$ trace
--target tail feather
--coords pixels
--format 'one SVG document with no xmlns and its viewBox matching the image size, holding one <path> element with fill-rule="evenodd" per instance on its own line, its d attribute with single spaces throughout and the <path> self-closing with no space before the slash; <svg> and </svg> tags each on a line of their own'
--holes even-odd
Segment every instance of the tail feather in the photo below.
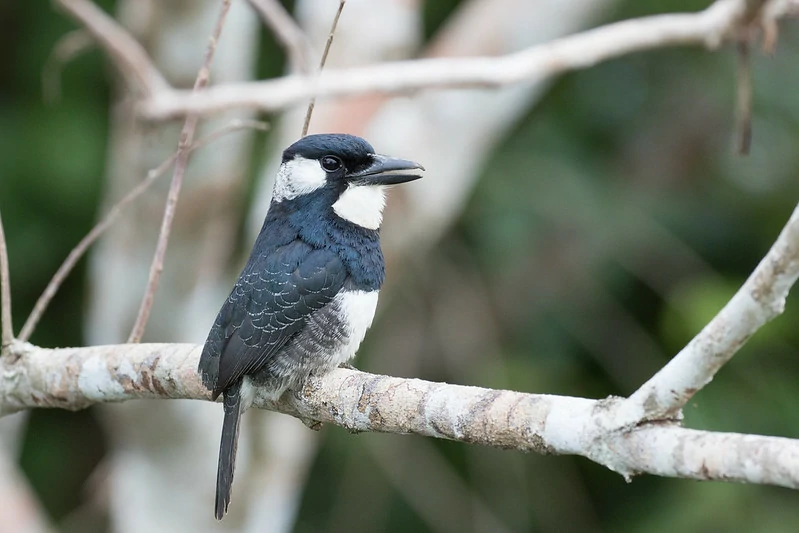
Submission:
<svg viewBox="0 0 799 533">
<path fill-rule="evenodd" d="M 240 379 L 224 392 L 224 416 L 219 455 L 217 478 L 215 508 L 215 515 L 217 520 L 221 520 L 227 512 L 231 497 L 231 492 L 234 474 L 239 428 L 239 424 L 241 417 L 241 394 L 242 380 Z"/>
</svg>

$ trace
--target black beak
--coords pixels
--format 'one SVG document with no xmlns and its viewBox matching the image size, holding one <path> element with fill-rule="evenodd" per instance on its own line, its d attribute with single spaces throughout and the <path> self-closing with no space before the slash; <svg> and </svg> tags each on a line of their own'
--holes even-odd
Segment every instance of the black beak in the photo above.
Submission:
<svg viewBox="0 0 799 533">
<path fill-rule="evenodd" d="M 426 170 L 419 164 L 411 161 L 374 154 L 372 164 L 361 170 L 348 175 L 348 179 L 355 185 L 394 185 L 412 181 L 422 177 L 421 173 L 417 172 L 407 172 L 415 170 Z"/>
</svg>

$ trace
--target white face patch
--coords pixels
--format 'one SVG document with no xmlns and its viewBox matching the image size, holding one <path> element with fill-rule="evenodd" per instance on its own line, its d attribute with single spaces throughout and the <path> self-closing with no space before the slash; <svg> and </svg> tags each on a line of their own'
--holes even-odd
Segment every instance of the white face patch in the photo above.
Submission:
<svg viewBox="0 0 799 533">
<path fill-rule="evenodd" d="M 273 199 L 277 201 L 289 200 L 301 195 L 313 192 L 326 184 L 326 173 L 317 160 L 307 159 L 296 155 L 294 158 L 282 164 L 278 172 L 273 192 Z"/>
<path fill-rule="evenodd" d="M 359 186 L 349 185 L 333 205 L 334 212 L 340 217 L 348 221 L 365 228 L 375 230 L 379 228 L 382 221 L 382 215 L 385 204 L 385 187 L 377 185 L 363 185 Z"/>
</svg>

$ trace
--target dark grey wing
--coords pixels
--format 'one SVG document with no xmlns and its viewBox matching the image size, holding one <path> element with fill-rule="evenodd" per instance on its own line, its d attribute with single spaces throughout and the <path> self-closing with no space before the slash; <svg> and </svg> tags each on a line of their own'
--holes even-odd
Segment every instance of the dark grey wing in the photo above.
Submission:
<svg viewBox="0 0 799 533">
<path fill-rule="evenodd" d="M 346 268 L 336 254 L 326 250 L 314 249 L 298 239 L 267 254 L 251 258 L 220 311 L 205 343 L 199 366 L 203 382 L 215 398 L 243 375 L 257 372 L 289 339 L 303 328 L 311 314 L 328 304 L 340 290 L 347 276 Z"/>
</svg>

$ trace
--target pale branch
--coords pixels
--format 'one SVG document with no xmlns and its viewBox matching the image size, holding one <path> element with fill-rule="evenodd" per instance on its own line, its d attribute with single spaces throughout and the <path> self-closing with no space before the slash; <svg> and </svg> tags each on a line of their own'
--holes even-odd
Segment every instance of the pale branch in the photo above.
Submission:
<svg viewBox="0 0 799 533">
<path fill-rule="evenodd" d="M 626 403 L 629 420 L 656 419 L 676 415 L 694 394 L 712 380 L 716 373 L 760 327 L 783 312 L 787 295 L 799 276 L 799 206 L 797 206 L 775 242 L 740 289 L 716 316 L 664 367 L 632 395 Z"/>
<path fill-rule="evenodd" d="M 10 279 L 7 247 L 2 220 L 0 216 L 0 321 L 2 321 L 2 333 L 0 337 L 0 355 L 5 347 L 10 345 L 14 339 L 11 308 Z"/>
<path fill-rule="evenodd" d="M 276 404 L 257 394 L 254 407 L 272 409 L 304 420 L 335 424 L 354 432 L 374 431 L 403 434 L 409 433 L 501 448 L 549 454 L 574 454 L 586 457 L 628 477 L 642 473 L 673 477 L 750 482 L 799 488 L 799 440 L 771 437 L 701 431 L 682 428 L 677 421 L 668 418 L 630 426 L 618 424 L 618 411 L 624 400 L 617 398 L 598 400 L 505 391 L 368 374 L 357 370 L 337 369 L 327 375 L 309 379 L 302 391 L 285 394 Z M 187 344 L 130 344 L 79 348 L 45 349 L 17 341 L 0 361 L 0 416 L 36 406 L 77 410 L 94 404 L 139 399 L 210 399 L 196 371 L 202 346 Z"/>
<path fill-rule="evenodd" d="M 178 157 L 179 153 L 175 152 L 157 167 L 148 171 L 146 178 L 134 187 L 123 197 L 111 207 L 109 211 L 81 240 L 72 250 L 53 276 L 43 292 L 38 299 L 22 328 L 18 337 L 20 341 L 28 341 L 49 304 L 77 263 L 97 239 L 105 233 L 131 203 L 139 197 L 159 178 L 169 169 Z M 236 119 L 230 124 L 211 133 L 193 143 L 189 149 L 190 153 L 201 148 L 221 138 L 230 133 L 247 129 L 253 129 L 264 131 L 269 127 L 266 123 L 258 121 Z"/>
<path fill-rule="evenodd" d="M 609 450 L 629 454 L 630 463 L 635 465 L 646 464 L 649 468 L 646 473 L 666 477 L 670 477 L 741 482 L 782 486 L 796 489 L 799 472 L 799 440 L 785 438 L 746 434 L 702 431 L 682 428 L 675 432 L 672 426 L 656 424 L 643 425 L 628 433 L 618 433 L 608 444 Z"/>
<path fill-rule="evenodd" d="M 95 41 L 86 29 L 77 29 L 62 36 L 53 47 L 42 69 L 42 93 L 46 103 L 56 103 L 60 100 L 61 92 L 61 72 L 65 64 L 94 45 Z"/>
<path fill-rule="evenodd" d="M 795 0 L 772 0 L 761 7 L 759 22 L 763 33 L 761 48 L 764 53 L 771 55 L 775 54 L 778 35 L 779 35 L 778 20 L 787 16 L 794 16 L 799 15 L 799 3 Z"/>
<path fill-rule="evenodd" d="M 569 71 L 590 67 L 604 61 L 627 54 L 666 46 L 697 45 L 715 48 L 728 39 L 734 38 L 741 26 L 751 24 L 753 15 L 747 0 L 718 0 L 705 10 L 691 14 L 665 14 L 622 21 L 528 48 L 519 52 L 498 57 L 442 58 L 401 61 L 348 69 L 328 70 L 318 77 L 310 75 L 292 75 L 268 81 L 226 84 L 212 87 L 200 94 L 177 90 L 162 91 L 139 103 L 139 111 L 144 118 L 162 120 L 192 113 L 207 114 L 234 108 L 255 108 L 266 111 L 273 111 L 294 105 L 315 97 L 328 97 L 375 93 L 395 94 L 433 88 L 460 87 L 486 88 L 525 82 L 532 83 Z M 797 4 L 797 0 L 788 0 L 768 12 L 773 19 L 784 16 Z"/>
<path fill-rule="evenodd" d="M 310 42 L 304 32 L 291 16 L 283 5 L 277 0 L 247 0 L 259 14 L 264 22 L 270 29 L 286 52 L 290 62 L 296 71 L 307 73 L 311 73 L 311 64 L 312 50 Z"/>
<path fill-rule="evenodd" d="M 136 319 L 127 342 L 140 342 L 150 315 L 161 274 L 183 179 L 191 151 L 190 149 L 199 120 L 199 115 L 189 114 L 186 118 L 180 134 L 172 181 L 171 181 L 155 251 L 151 266 L 145 291 Z M 220 10 L 206 50 L 204 60 L 198 72 L 191 94 L 199 94 L 207 87 L 210 77 L 210 69 L 219 39 L 231 4 L 231 0 L 222 0 Z"/>
<path fill-rule="evenodd" d="M 101 47 L 105 50 L 124 77 L 129 86 L 136 87 L 147 96 L 153 96 L 162 92 L 167 92 L 171 90 L 170 86 L 155 66 L 142 46 L 120 25 L 92 2 L 88 0 L 55 0 L 56 4 L 87 29 Z"/>
</svg>

